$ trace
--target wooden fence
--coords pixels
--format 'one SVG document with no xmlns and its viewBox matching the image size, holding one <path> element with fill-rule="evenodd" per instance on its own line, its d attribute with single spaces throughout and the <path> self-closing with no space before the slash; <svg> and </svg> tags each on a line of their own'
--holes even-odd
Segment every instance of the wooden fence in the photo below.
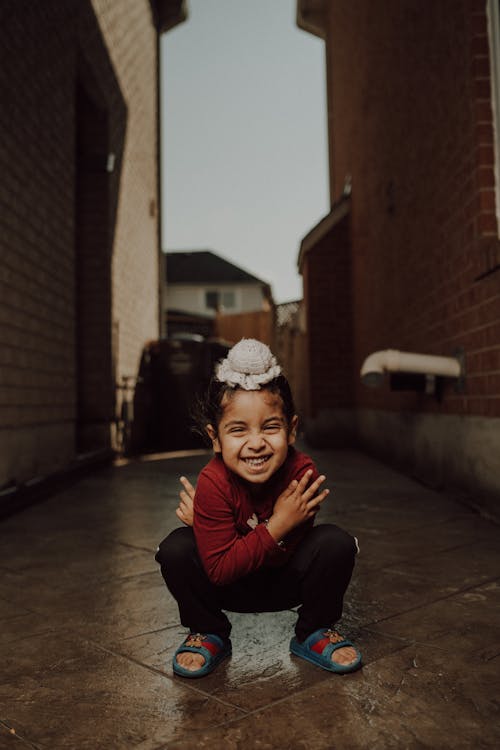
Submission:
<svg viewBox="0 0 500 750">
<path fill-rule="evenodd" d="M 273 350 L 275 342 L 275 314 L 273 309 L 266 310 L 228 315 L 224 314 L 218 314 L 216 318 L 215 330 L 218 337 L 232 343 L 236 343 L 243 338 L 255 338 L 265 343 Z"/>
<path fill-rule="evenodd" d="M 307 383 L 307 369 L 305 360 L 306 352 L 306 338 L 301 317 L 301 302 L 278 306 L 268 311 L 261 311 L 235 314 L 231 315 L 218 314 L 216 319 L 215 332 L 217 336 L 233 344 L 244 338 L 255 338 L 267 344 L 276 356 L 283 369 L 290 383 L 299 416 L 305 414 L 307 407 L 306 401 Z"/>
</svg>

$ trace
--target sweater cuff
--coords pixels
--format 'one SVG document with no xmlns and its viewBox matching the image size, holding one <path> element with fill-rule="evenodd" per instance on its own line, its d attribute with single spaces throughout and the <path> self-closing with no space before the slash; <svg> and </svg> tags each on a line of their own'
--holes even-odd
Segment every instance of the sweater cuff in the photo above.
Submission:
<svg viewBox="0 0 500 750">
<path fill-rule="evenodd" d="M 276 542 L 268 530 L 266 523 L 260 523 L 255 530 L 259 534 L 262 541 L 266 550 L 274 554 L 278 551 L 285 552 L 286 548 L 283 542 Z"/>
</svg>

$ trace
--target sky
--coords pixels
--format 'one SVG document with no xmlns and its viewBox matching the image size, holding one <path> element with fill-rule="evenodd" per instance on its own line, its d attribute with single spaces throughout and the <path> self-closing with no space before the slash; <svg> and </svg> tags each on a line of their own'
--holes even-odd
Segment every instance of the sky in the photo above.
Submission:
<svg viewBox="0 0 500 750">
<path fill-rule="evenodd" d="M 329 211 L 324 48 L 324 41 L 295 27 L 296 0 L 188 0 L 189 19 L 162 36 L 161 60 L 163 249 L 168 251 L 209 249 L 271 284 L 276 303 L 302 298 L 302 282 L 296 266 L 301 239 Z"/>
</svg>

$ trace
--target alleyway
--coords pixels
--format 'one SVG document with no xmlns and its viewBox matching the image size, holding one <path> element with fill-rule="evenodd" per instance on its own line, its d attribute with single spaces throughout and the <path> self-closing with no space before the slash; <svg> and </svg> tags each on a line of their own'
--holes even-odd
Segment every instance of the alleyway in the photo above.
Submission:
<svg viewBox="0 0 500 750">
<path fill-rule="evenodd" d="M 193 481 L 208 455 L 165 458 L 111 468 L 87 478 L 62 493 L 0 523 L 0 640 L 1 646 L 0 749 L 132 750 L 217 749 L 384 750 L 388 748 L 499 748 L 500 742 L 500 529 L 443 494 L 433 492 L 361 454 L 321 451 L 313 453 L 333 493 L 321 513 L 321 520 L 335 521 L 359 537 L 361 552 L 348 595 L 341 630 L 353 638 L 364 653 L 364 669 L 346 677 L 328 674 L 289 655 L 288 649 L 295 613 L 233 615 L 233 658 L 206 679 L 188 682 L 172 676 L 171 654 L 182 638 L 176 607 L 164 585 L 153 556 L 157 544 L 176 524 L 178 478 L 183 472 Z"/>
</svg>

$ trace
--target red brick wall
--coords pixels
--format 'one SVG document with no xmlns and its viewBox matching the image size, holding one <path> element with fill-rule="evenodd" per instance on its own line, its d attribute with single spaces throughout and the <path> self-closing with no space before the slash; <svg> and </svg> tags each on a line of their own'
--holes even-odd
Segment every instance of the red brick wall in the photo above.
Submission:
<svg viewBox="0 0 500 750">
<path fill-rule="evenodd" d="M 448 387 L 440 404 L 430 397 L 368 390 L 355 376 L 356 400 L 359 407 L 492 416 L 500 416 L 500 272 L 493 272 L 499 258 L 494 199 L 493 143 L 485 2 L 446 0 L 423 4 L 418 0 L 387 0 L 381 13 L 380 5 L 366 0 L 336 0 L 329 4 L 328 47 L 333 199 L 341 193 L 346 175 L 352 175 L 353 325 L 356 371 L 369 353 L 387 348 L 447 355 L 462 346 L 466 353 L 467 389 L 463 395 Z M 314 259 L 319 281 L 326 286 L 336 269 L 327 269 L 321 248 Z M 337 385 L 327 392 L 319 389 L 312 399 L 337 400 Z M 307 285 L 311 299 L 315 285 L 310 267 Z M 317 343 L 311 339 L 311 354 L 322 341 L 319 333 Z"/>
<path fill-rule="evenodd" d="M 311 252 L 305 254 L 302 271 L 304 284 L 304 301 L 306 313 L 306 358 L 309 370 L 306 415 L 314 418 L 321 409 L 351 408 L 354 404 L 353 351 L 352 325 L 350 224 L 348 216 L 343 219 L 319 241 Z"/>
</svg>

